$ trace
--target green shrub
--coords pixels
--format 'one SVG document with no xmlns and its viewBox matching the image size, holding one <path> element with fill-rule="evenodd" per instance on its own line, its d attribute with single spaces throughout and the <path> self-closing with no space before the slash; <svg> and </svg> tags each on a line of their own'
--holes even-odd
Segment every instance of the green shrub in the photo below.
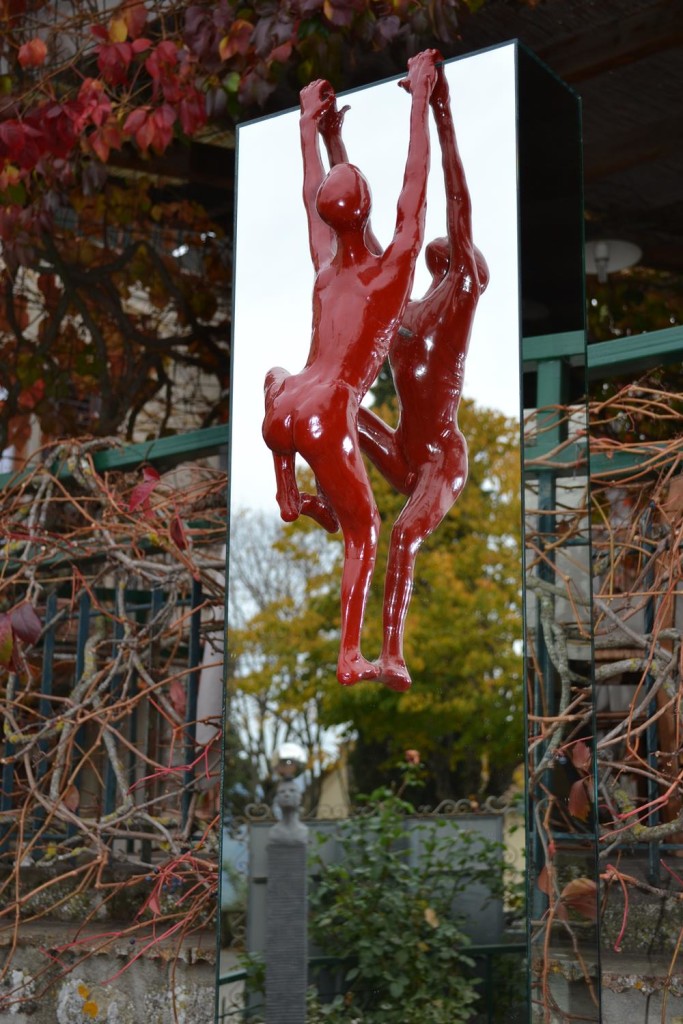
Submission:
<svg viewBox="0 0 683 1024">
<path fill-rule="evenodd" d="M 312 1002 L 309 1012 L 309 1024 L 354 1024 L 397 1024 L 455 1024 L 472 1019 L 477 995 L 471 972 L 473 961 L 466 953 L 469 943 L 451 909 L 455 897 L 475 882 L 484 881 L 493 895 L 500 895 L 502 868 L 502 847 L 463 830 L 454 844 L 452 831 L 444 835 L 438 819 L 411 826 L 421 832 L 422 853 L 416 865 L 409 864 L 405 818 L 414 809 L 388 790 L 378 790 L 368 799 L 366 812 L 339 825 L 338 839 L 342 849 L 341 862 L 326 866 L 318 856 L 314 869 L 321 880 L 311 887 L 311 938 L 326 954 L 345 960 L 344 992 L 326 1007 Z"/>
</svg>

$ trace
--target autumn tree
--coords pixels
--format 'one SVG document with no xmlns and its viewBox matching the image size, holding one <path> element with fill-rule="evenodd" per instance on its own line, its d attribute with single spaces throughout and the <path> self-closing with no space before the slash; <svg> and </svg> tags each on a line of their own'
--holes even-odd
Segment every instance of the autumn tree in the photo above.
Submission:
<svg viewBox="0 0 683 1024">
<path fill-rule="evenodd" d="M 3 264 L 0 275 L 0 382 L 3 398 L 0 445 L 21 442 L 33 413 L 46 437 L 78 434 L 155 436 L 189 425 L 202 425 L 226 413 L 228 387 L 229 255 L 225 224 L 210 204 L 201 204 L 168 179 L 132 171 L 122 148 L 136 149 L 142 158 L 163 152 L 172 142 L 175 124 L 188 137 L 206 124 L 206 104 L 189 51 L 165 34 L 178 23 L 170 8 L 160 21 L 141 3 L 126 2 L 103 19 L 95 5 L 3 4 L 4 97 L 0 109 L 0 230 Z"/>
<path fill-rule="evenodd" d="M 271 796 L 273 754 L 282 742 L 298 742 L 308 754 L 309 803 L 316 804 L 323 769 L 334 754 L 336 744 L 323 723 L 322 709 L 336 659 L 336 631 L 329 624 L 338 583 L 338 544 L 327 544 L 323 533 L 305 520 L 293 527 L 281 526 L 274 515 L 245 511 L 231 522 L 231 540 L 229 586 L 230 656 L 227 721 L 244 749 L 252 798 Z"/>
</svg>

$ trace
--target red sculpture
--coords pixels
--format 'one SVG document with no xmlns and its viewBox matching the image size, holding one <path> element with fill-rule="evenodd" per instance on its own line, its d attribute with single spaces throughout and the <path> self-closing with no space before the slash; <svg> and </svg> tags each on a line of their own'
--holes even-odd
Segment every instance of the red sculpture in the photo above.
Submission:
<svg viewBox="0 0 683 1024">
<path fill-rule="evenodd" d="M 487 264 L 472 240 L 470 196 L 457 147 L 445 73 L 437 51 L 427 51 L 410 61 L 407 85 L 413 96 L 409 153 L 394 238 L 384 253 L 371 228 L 369 189 L 360 172 L 349 163 L 341 132 L 345 109 L 338 111 L 330 84 L 316 81 L 301 92 L 301 134 L 304 163 L 304 195 L 315 271 L 313 337 L 306 368 L 294 377 L 278 367 L 267 374 L 264 436 L 274 455 L 278 502 L 285 521 L 306 513 L 332 533 L 341 525 L 346 550 L 342 586 L 342 629 L 337 677 L 346 686 L 364 679 L 378 679 L 399 692 L 412 685 L 403 655 L 403 632 L 411 594 L 416 555 L 424 539 L 438 526 L 461 492 L 467 476 L 467 447 L 457 423 L 465 358 L 476 306 L 488 282 Z M 360 635 L 367 593 L 375 562 L 379 517 L 359 452 L 361 448 L 392 485 L 409 497 L 392 530 L 384 596 L 382 652 L 377 663 L 370 663 L 360 654 Z M 429 148 L 426 124 L 428 99 L 433 108 L 441 149 L 447 201 L 447 235 L 428 244 L 425 257 L 433 280 L 423 299 L 408 302 L 417 254 L 422 244 Z M 393 430 L 360 404 L 388 352 L 399 403 L 399 425 Z M 317 479 L 318 495 L 300 494 L 293 472 L 296 451 L 305 456 Z M 332 168 L 325 177 L 318 146 L 318 133 L 323 138 Z"/>
<path fill-rule="evenodd" d="M 433 280 L 424 298 L 409 302 L 389 357 L 399 404 L 400 419 L 394 431 L 369 410 L 362 408 L 359 413 L 361 448 L 392 485 L 409 498 L 392 529 L 383 604 L 383 647 L 379 661 L 381 682 L 400 692 L 412 685 L 402 651 L 405 620 L 411 594 L 416 555 L 424 539 L 439 525 L 462 491 L 467 477 L 467 444 L 456 423 L 471 328 L 479 299 L 490 279 L 485 259 L 473 243 L 470 195 L 457 146 L 446 77 L 441 67 L 431 99 L 441 148 L 446 193 L 448 237 L 434 240 L 426 247 L 426 261 Z"/>
<path fill-rule="evenodd" d="M 315 273 L 311 348 L 304 370 L 292 375 L 279 366 L 270 370 L 266 378 L 263 436 L 274 457 L 278 502 L 283 520 L 290 521 L 305 512 L 331 531 L 340 525 L 344 540 L 344 562 L 341 591 L 341 633 L 337 675 L 344 686 L 379 677 L 380 668 L 363 657 L 360 650 L 362 621 L 377 550 L 379 515 L 360 451 L 357 420 L 360 403 L 378 374 L 403 319 L 424 234 L 426 188 L 429 166 L 428 110 L 440 54 L 430 49 L 410 60 L 404 85 L 411 94 L 410 141 L 394 236 L 383 254 L 367 246 L 365 232 L 371 205 L 369 185 L 359 170 L 348 162 L 338 163 L 325 175 L 318 143 L 320 120 L 335 107 L 335 94 L 328 82 L 318 81 L 302 89 L 300 130 L 304 170 L 303 198 L 308 219 L 310 247 Z M 295 477 L 295 453 L 303 455 L 316 476 L 319 494 L 301 495 Z"/>
</svg>

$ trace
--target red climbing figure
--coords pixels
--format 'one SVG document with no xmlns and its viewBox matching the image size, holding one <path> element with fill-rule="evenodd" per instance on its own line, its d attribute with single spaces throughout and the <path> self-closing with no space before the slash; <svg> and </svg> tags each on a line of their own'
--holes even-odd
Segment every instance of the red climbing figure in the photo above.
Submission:
<svg viewBox="0 0 683 1024">
<path fill-rule="evenodd" d="M 429 166 L 428 104 L 437 78 L 436 62 L 442 58 L 432 49 L 411 59 L 403 86 L 411 93 L 410 141 L 402 189 L 398 201 L 395 235 L 383 253 L 368 245 L 366 231 L 371 205 L 369 185 L 357 167 L 345 161 L 337 164 L 325 175 L 319 148 L 320 123 L 335 109 L 335 95 L 328 82 L 316 81 L 302 90 L 300 126 L 304 173 L 303 197 L 308 219 L 310 249 L 315 273 L 311 346 L 304 370 L 292 375 L 280 367 L 271 369 L 266 378 L 263 436 L 274 457 L 278 502 L 282 518 L 289 522 L 306 513 L 330 531 L 340 525 L 345 543 L 341 593 L 341 634 L 337 676 L 344 686 L 380 676 L 380 666 L 365 659 L 359 650 L 363 615 L 376 558 L 379 516 L 361 455 L 358 432 L 359 407 L 394 342 L 405 313 L 424 233 L 426 188 Z M 300 494 L 295 477 L 295 459 L 297 452 L 309 463 L 318 484 L 318 495 Z"/>
<path fill-rule="evenodd" d="M 399 423 L 394 431 L 365 407 L 359 411 L 360 446 L 392 486 L 409 497 L 392 530 L 385 586 L 383 612 L 383 648 L 378 663 L 380 680 L 397 691 L 407 690 L 412 683 L 403 656 L 403 634 L 412 588 L 416 555 L 423 541 L 435 530 L 461 493 L 467 477 L 467 449 L 465 440 L 456 423 L 469 338 L 479 298 L 488 284 L 487 262 L 473 243 L 470 194 L 457 146 L 446 77 L 440 65 L 431 101 L 441 148 L 446 195 L 447 237 L 435 239 L 426 247 L 426 261 L 433 280 L 424 298 L 409 302 L 401 326 L 391 346 L 389 358 L 399 404 Z M 324 137 L 331 163 L 348 159 L 341 137 L 342 112 L 324 122 Z M 382 251 L 369 226 L 365 235 L 376 252 Z"/>
</svg>

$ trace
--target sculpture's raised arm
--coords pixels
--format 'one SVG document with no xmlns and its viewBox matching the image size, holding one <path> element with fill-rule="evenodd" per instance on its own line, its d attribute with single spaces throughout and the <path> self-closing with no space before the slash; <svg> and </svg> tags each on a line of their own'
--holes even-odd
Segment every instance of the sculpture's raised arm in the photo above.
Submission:
<svg viewBox="0 0 683 1024">
<path fill-rule="evenodd" d="M 339 163 L 349 162 L 348 154 L 342 135 L 342 129 L 345 112 L 350 109 L 348 105 L 337 111 L 336 102 L 323 115 L 320 120 L 320 133 L 325 145 L 331 168 Z M 370 251 L 379 256 L 383 251 L 381 244 L 375 235 L 368 217 L 364 235 L 365 243 Z"/>
<path fill-rule="evenodd" d="M 319 120 L 319 131 L 325 145 L 330 165 L 334 166 L 339 163 L 350 161 L 342 135 L 342 127 L 345 114 L 351 108 L 347 105 L 340 110 L 337 109 L 335 100 L 326 110 Z"/>
<path fill-rule="evenodd" d="M 335 106 L 335 95 L 330 83 L 324 80 L 316 80 L 302 89 L 300 95 L 301 114 L 300 119 L 300 134 L 303 163 L 303 197 L 308 223 L 310 252 L 315 271 L 319 270 L 321 265 L 329 259 L 334 249 L 334 232 L 321 219 L 316 208 L 316 196 L 326 173 L 322 160 L 319 147 L 319 126 L 326 113 Z"/>
<path fill-rule="evenodd" d="M 450 102 L 449 87 L 443 68 L 440 68 L 432 95 L 431 102 L 441 150 L 446 198 L 447 232 L 451 248 L 462 250 L 472 247 L 472 216 L 470 195 L 458 147 Z"/>
<path fill-rule="evenodd" d="M 397 215 L 394 237 L 384 253 L 385 262 L 412 261 L 413 268 L 423 242 L 426 213 L 426 195 L 430 156 L 429 130 L 427 113 L 431 94 L 437 78 L 437 61 L 443 60 L 437 50 L 426 50 L 408 61 L 408 76 L 400 83 L 412 96 L 408 153 L 401 192 L 397 204 Z"/>
</svg>

